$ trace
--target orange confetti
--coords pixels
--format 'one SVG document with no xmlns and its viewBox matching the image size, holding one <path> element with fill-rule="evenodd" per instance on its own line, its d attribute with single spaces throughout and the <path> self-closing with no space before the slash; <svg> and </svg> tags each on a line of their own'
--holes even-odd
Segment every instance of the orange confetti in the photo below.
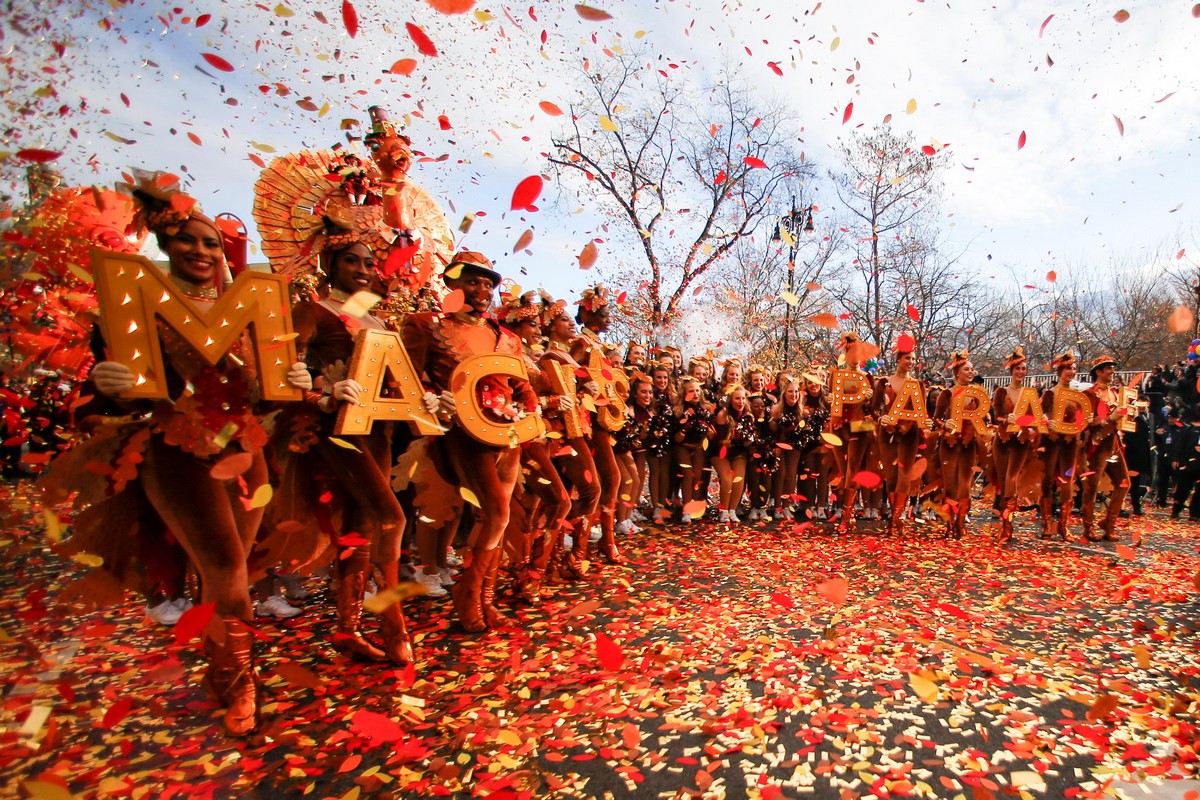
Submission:
<svg viewBox="0 0 1200 800">
<path fill-rule="evenodd" d="M 447 314 L 452 314 L 462 309 L 465 303 L 464 292 L 460 289 L 454 289 L 446 295 L 441 304 L 441 312 Z"/>
<path fill-rule="evenodd" d="M 234 71 L 234 67 L 227 61 L 223 58 L 215 54 L 209 53 L 203 53 L 202 58 L 213 67 L 221 71 L 230 72 Z"/>
<path fill-rule="evenodd" d="M 1128 11 L 1122 9 L 1114 14 L 1113 19 L 1118 23 L 1123 23 L 1129 20 L 1131 15 Z"/>
<path fill-rule="evenodd" d="M 475 4 L 475 0 L 426 0 L 430 7 L 439 12 L 448 15 L 454 15 L 463 14 L 471 10 Z"/>
<path fill-rule="evenodd" d="M 405 58 L 396 61 L 389 70 L 389 73 L 406 76 L 412 74 L 417 64 L 416 60 L 411 58 Z"/>
<path fill-rule="evenodd" d="M 602 632 L 596 632 L 596 654 L 602 668 L 609 671 L 619 670 L 624 663 L 624 656 L 622 650 L 612 639 Z"/>
<path fill-rule="evenodd" d="M 831 313 L 823 313 L 812 316 L 810 321 L 816 325 L 830 329 L 836 329 L 838 325 L 837 317 Z"/>
<path fill-rule="evenodd" d="M 554 103 L 547 101 L 541 101 L 539 104 L 539 108 L 548 115 L 553 116 L 562 116 L 563 114 L 562 110 Z"/>
<path fill-rule="evenodd" d="M 1052 283 L 1056 282 L 1057 278 L 1057 275 L 1055 271 L 1048 271 L 1046 278 L 1047 282 Z"/>
<path fill-rule="evenodd" d="M 586 270 L 593 267 L 598 257 L 598 249 L 594 242 L 588 242 L 583 248 L 577 259 L 579 263 L 580 268 Z"/>
<path fill-rule="evenodd" d="M 831 603 L 840 604 L 844 603 L 847 597 L 848 591 L 848 584 L 846 580 L 842 578 L 831 578 L 817 585 L 817 591 L 820 596 Z"/>
<path fill-rule="evenodd" d="M 1179 305 L 1168 315 L 1167 322 L 1168 329 L 1173 333 L 1187 333 L 1193 329 L 1195 322 L 1195 315 L 1191 309 L 1183 305 Z"/>
<path fill-rule="evenodd" d="M 855 474 L 852 479 L 859 487 L 866 489 L 872 489 L 878 487 L 882 481 L 881 477 L 876 473 L 864 470 Z"/>
<path fill-rule="evenodd" d="M 1097 697 L 1087 712 L 1087 719 L 1094 722 L 1105 718 L 1119 706 L 1119 699 L 1116 695 L 1105 693 Z"/>
<path fill-rule="evenodd" d="M 576 4 L 575 9 L 578 15 L 584 20 L 596 22 L 609 20 L 613 18 L 608 12 L 582 4 Z"/>
<path fill-rule="evenodd" d="M 534 204 L 540 195 L 544 183 L 541 175 L 533 175 L 522 180 L 515 189 L 511 201 L 511 210 L 527 210 L 533 212 L 538 210 Z"/>
</svg>

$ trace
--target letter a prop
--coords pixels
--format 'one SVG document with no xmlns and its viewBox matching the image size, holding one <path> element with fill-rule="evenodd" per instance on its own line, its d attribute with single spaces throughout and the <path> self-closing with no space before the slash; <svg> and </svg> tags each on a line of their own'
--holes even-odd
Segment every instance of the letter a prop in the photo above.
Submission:
<svg viewBox="0 0 1200 800">
<path fill-rule="evenodd" d="M 336 435 L 360 435 L 369 433 L 374 421 L 397 420 L 408 422 L 413 432 L 419 435 L 439 435 L 445 430 L 426 408 L 423 401 L 424 389 L 398 332 L 360 328 L 347 376 L 365 387 L 365 397 L 360 407 L 347 402 L 341 404 L 335 430 Z M 385 389 L 390 389 L 393 396 L 385 396 Z"/>
</svg>

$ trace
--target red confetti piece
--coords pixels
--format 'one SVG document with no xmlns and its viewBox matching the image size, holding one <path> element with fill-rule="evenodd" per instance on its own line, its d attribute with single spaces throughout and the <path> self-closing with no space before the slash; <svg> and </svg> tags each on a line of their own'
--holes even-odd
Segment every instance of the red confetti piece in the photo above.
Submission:
<svg viewBox="0 0 1200 800">
<path fill-rule="evenodd" d="M 768 62 L 767 65 L 776 75 L 781 76 L 783 75 L 782 69 L 780 67 L 777 62 Z"/>
<path fill-rule="evenodd" d="M 767 164 L 762 160 L 752 156 L 748 156 L 744 158 L 744 162 L 748 167 L 762 169 L 767 168 Z"/>
<path fill-rule="evenodd" d="M 355 532 L 351 532 L 337 539 L 337 544 L 342 547 L 361 547 L 370 543 L 361 533 Z"/>
<path fill-rule="evenodd" d="M 562 110 L 554 103 L 547 101 L 541 101 L 538 105 L 541 110 L 548 115 L 553 116 L 559 116 L 563 115 Z"/>
<path fill-rule="evenodd" d="M 582 4 L 576 4 L 575 9 L 578 15 L 584 20 L 598 22 L 612 19 L 612 16 L 608 12 Z"/>
<path fill-rule="evenodd" d="M 174 644 L 183 645 L 193 640 L 206 628 L 213 617 L 215 610 L 215 602 L 209 602 L 194 606 L 186 611 L 177 622 L 174 627 Z"/>
<path fill-rule="evenodd" d="M 451 130 L 452 126 L 449 119 L 447 115 L 442 114 L 438 116 L 438 120 L 439 126 L 441 130 Z"/>
<path fill-rule="evenodd" d="M 1026 136 L 1026 132 L 1022 131 L 1019 136 L 1018 139 L 1017 149 L 1020 150 L 1025 146 L 1027 138 Z"/>
<path fill-rule="evenodd" d="M 538 210 L 534 204 L 540 195 L 544 182 L 540 175 L 533 175 L 522 180 L 516 187 L 512 196 L 510 210 L 526 210 L 534 212 Z"/>
<path fill-rule="evenodd" d="M 388 71 L 392 74 L 407 76 L 412 74 L 415 69 L 417 63 L 415 59 L 409 58 L 404 58 L 396 61 Z"/>
<path fill-rule="evenodd" d="M 864 470 L 855 474 L 852 480 L 859 486 L 865 489 L 873 489 L 880 485 L 882 480 L 879 474 L 870 471 Z"/>
<path fill-rule="evenodd" d="M 1088 710 L 1086 715 L 1088 720 L 1094 722 L 1105 718 L 1119 706 L 1119 698 L 1115 695 L 1106 693 L 1098 696 Z"/>
<path fill-rule="evenodd" d="M 1113 117 L 1119 133 L 1123 138 L 1124 131 L 1124 127 L 1123 123 L 1121 119 L 1114 114 Z"/>
<path fill-rule="evenodd" d="M 133 707 L 133 698 L 126 696 L 113 703 L 105 713 L 98 727 L 108 729 L 112 729 L 128 716 Z"/>
<path fill-rule="evenodd" d="M 1131 560 L 1136 559 L 1136 553 L 1133 548 L 1125 545 L 1118 544 L 1115 548 L 1117 555 L 1124 559 Z"/>
<path fill-rule="evenodd" d="M 465 302 L 464 292 L 460 289 L 454 289 L 446 295 L 441 304 L 441 311 L 446 314 L 452 314 L 462 309 Z"/>
<path fill-rule="evenodd" d="M 1050 14 L 1042 23 L 1039 29 L 1039 38 L 1041 38 L 1046 28 L 1050 22 L 1054 18 L 1054 14 Z"/>
<path fill-rule="evenodd" d="M 772 594 L 771 601 L 777 605 L 787 609 L 791 609 L 794 608 L 794 601 L 789 595 L 777 592 Z"/>
<path fill-rule="evenodd" d="M 897 338 L 896 348 L 898 352 L 912 352 L 915 348 L 915 340 L 911 335 L 907 334 L 902 334 Z"/>
<path fill-rule="evenodd" d="M 373 745 L 398 741 L 404 737 L 404 732 L 396 722 L 384 715 L 366 710 L 359 710 L 351 720 L 351 728 L 356 735 L 370 739 Z"/>
<path fill-rule="evenodd" d="M 230 480 L 244 474 L 253 465 L 254 457 L 252 453 L 237 453 L 223 459 L 215 464 L 210 470 L 210 476 L 216 480 Z"/>
<path fill-rule="evenodd" d="M 196 28 L 202 27 L 208 23 L 211 19 L 211 14 L 202 14 L 197 17 L 194 24 Z"/>
<path fill-rule="evenodd" d="M 842 578 L 831 578 L 817 585 L 817 593 L 824 599 L 832 603 L 841 604 L 845 602 L 848 594 L 848 584 L 846 580 Z"/>
<path fill-rule="evenodd" d="M 915 307 L 910 304 L 906 304 L 906 312 L 910 319 L 914 322 L 919 322 L 920 318 L 920 311 Z"/>
<path fill-rule="evenodd" d="M 1054 283 L 1057 279 L 1057 275 L 1055 271 L 1048 271 L 1046 279 L 1049 283 Z"/>
<path fill-rule="evenodd" d="M 594 242 L 588 242 L 583 248 L 581 252 L 577 258 L 579 262 L 580 269 L 586 270 L 591 268 L 595 263 L 598 257 L 598 249 Z"/>
<path fill-rule="evenodd" d="M 849 102 L 846 106 L 843 113 L 842 124 L 846 124 L 852 116 L 854 106 L 853 102 Z"/>
<path fill-rule="evenodd" d="M 1016 419 L 1015 421 L 1018 426 L 1028 426 L 1034 424 L 1034 418 L 1032 414 L 1024 414 Z"/>
<path fill-rule="evenodd" d="M 615 671 L 621 668 L 625 660 L 622 650 L 612 639 L 602 632 L 596 632 L 596 652 L 597 658 L 602 668 L 608 671 Z"/>
<path fill-rule="evenodd" d="M 421 53 L 427 56 L 433 57 L 437 57 L 437 49 L 433 43 L 420 27 L 412 23 L 406 23 L 406 28 L 410 36 Z"/>
<path fill-rule="evenodd" d="M 37 148 L 28 148 L 17 151 L 16 156 L 20 159 L 37 163 L 46 163 L 58 159 L 62 154 L 61 152 Z"/>
<path fill-rule="evenodd" d="M 281 663 L 273 672 L 289 684 L 303 688 L 315 690 L 324 687 L 324 681 L 316 674 L 295 663 Z"/>
<path fill-rule="evenodd" d="M 356 10 L 349 0 L 343 0 L 341 11 L 344 25 L 348 35 L 352 38 L 356 37 L 358 30 L 358 19 Z"/>
<path fill-rule="evenodd" d="M 1131 15 L 1127 10 L 1122 9 L 1114 14 L 1113 18 L 1118 24 L 1123 23 L 1129 20 Z"/>
<path fill-rule="evenodd" d="M 937 151 L 933 146 L 929 145 L 924 145 L 921 149 L 923 154 L 929 156 L 936 155 Z"/>
<path fill-rule="evenodd" d="M 215 54 L 209 53 L 203 53 L 202 58 L 215 69 L 226 72 L 230 72 L 234 71 L 234 67 L 227 61 L 223 58 Z"/>
<path fill-rule="evenodd" d="M 456 15 L 465 13 L 471 10 L 474 6 L 476 0 L 427 0 L 428 4 L 435 10 L 446 15 Z"/>
<path fill-rule="evenodd" d="M 386 279 L 393 275 L 398 271 L 409 264 L 412 258 L 419 249 L 420 244 L 413 244 L 392 250 L 389 254 L 383 265 L 379 270 L 382 277 Z"/>
</svg>

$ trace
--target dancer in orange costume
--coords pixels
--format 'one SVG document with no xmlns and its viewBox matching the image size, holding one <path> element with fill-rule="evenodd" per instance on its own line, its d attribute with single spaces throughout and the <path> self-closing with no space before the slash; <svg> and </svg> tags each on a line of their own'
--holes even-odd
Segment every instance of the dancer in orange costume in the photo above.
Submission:
<svg viewBox="0 0 1200 800">
<path fill-rule="evenodd" d="M 1097 540 L 1094 528 L 1095 508 L 1100 480 L 1106 473 L 1111 480 L 1112 488 L 1106 514 L 1101 523 L 1102 539 L 1112 541 L 1117 539 L 1115 526 L 1130 485 L 1129 474 L 1125 459 L 1125 449 L 1118 427 L 1127 410 L 1120 406 L 1120 393 L 1110 385 L 1117 366 L 1111 356 L 1103 355 L 1094 360 L 1090 372 L 1093 383 L 1085 392 L 1091 404 L 1092 419 L 1083 435 L 1083 451 L 1087 467 L 1083 482 L 1082 513 L 1085 536 L 1090 540 Z"/>
<path fill-rule="evenodd" d="M 452 425 L 444 436 L 436 437 L 431 449 L 436 462 L 449 465 L 458 484 L 471 492 L 478 502 L 478 519 L 470 540 L 472 558 L 452 591 L 458 621 L 467 631 L 479 631 L 508 622 L 494 604 L 503 535 L 509 519 L 511 497 L 519 476 L 521 448 L 491 446 L 474 438 L 460 425 Z M 402 340 L 416 370 L 424 374 L 427 387 L 435 395 L 450 390 L 451 375 L 462 359 L 491 352 L 522 356 L 521 340 L 489 317 L 493 294 L 501 279 L 485 255 L 464 250 L 453 257 L 442 277 L 449 288 L 463 292 L 464 303 L 461 310 L 451 313 L 426 312 L 410 315 L 404 322 Z M 538 397 L 526 379 L 498 376 L 484 388 L 491 394 L 486 406 L 499 423 L 507 422 L 538 410 Z"/>
<path fill-rule="evenodd" d="M 614 435 L 624 422 L 623 417 L 614 421 L 615 414 L 606 417 L 598 414 L 593 427 L 590 441 L 601 487 L 599 514 L 601 533 L 598 550 L 610 564 L 624 563 L 615 539 L 616 504 L 620 488 L 621 478 L 613 447 Z M 611 369 L 613 365 L 607 356 L 609 348 L 600 339 L 600 335 L 607 331 L 609 324 L 608 291 L 598 284 L 594 289 L 585 290 L 578 302 L 577 321 L 582 327 L 579 337 L 571 344 L 571 356 L 581 364 L 589 363 L 593 351 L 600 354 L 605 368 Z M 612 403 L 618 399 L 610 384 L 605 402 Z"/>
<path fill-rule="evenodd" d="M 1062 540 L 1067 541 L 1069 518 L 1073 505 L 1074 485 L 1076 480 L 1080 449 L 1079 433 L 1083 410 L 1074 400 L 1068 400 L 1061 422 L 1052 419 L 1058 392 L 1068 389 L 1076 374 L 1076 358 L 1070 351 L 1056 357 L 1049 366 L 1058 376 L 1058 383 L 1042 395 L 1042 411 L 1050 419 L 1047 433 L 1042 439 L 1043 480 L 1040 507 L 1044 537 L 1050 537 L 1052 506 L 1056 487 L 1060 498 L 1059 516 L 1055 531 Z"/>
<path fill-rule="evenodd" d="M 951 419 L 952 397 L 971 383 L 977 373 L 966 350 L 952 354 L 946 368 L 952 375 L 954 383 L 939 394 L 934 414 L 935 420 L 942 424 L 938 449 L 942 475 L 943 494 L 946 512 L 949 516 L 948 534 L 957 540 L 964 534 L 966 516 L 969 512 L 971 487 L 984 443 L 979 439 L 973 425 L 964 422 L 959 429 Z M 967 408 L 976 408 L 976 399 L 968 399 Z"/>
<path fill-rule="evenodd" d="M 992 414 L 996 423 L 992 454 L 996 481 L 996 500 L 1000 510 L 1001 522 L 998 540 L 1002 544 L 1011 540 L 1013 533 L 1013 518 L 1017 511 L 1017 495 L 1022 476 L 1035 455 L 1040 441 L 1039 424 L 1032 418 L 1019 421 L 1014 412 L 1025 386 L 1024 382 L 1029 369 L 1023 348 L 1017 347 L 1006 359 L 1003 366 L 1011 375 L 1009 386 L 998 386 L 992 396 Z"/>
<path fill-rule="evenodd" d="M 118 395 L 135 387 L 135 377 L 128 365 L 104 359 L 103 342 L 97 342 L 97 362 L 89 377 L 101 399 L 88 410 L 134 420 L 97 427 L 95 435 L 64 455 L 42 482 L 49 502 L 63 501 L 71 489 L 82 489 L 74 502 L 91 507 L 78 516 L 70 549 L 104 556 L 105 568 L 126 581 L 141 569 L 153 568 L 156 553 L 171 547 L 166 531 L 183 547 L 199 575 L 203 602 L 213 604 L 220 624 L 205 631 L 204 646 L 209 662 L 204 685 L 225 708 L 224 725 L 230 736 L 246 735 L 257 726 L 259 714 L 258 683 L 254 659 L 247 559 L 264 511 L 243 502 L 244 487 L 251 493 L 268 482 L 263 448 L 268 436 L 255 414 L 259 387 L 254 351 L 245 332 L 214 367 L 169 326 L 159 322 L 158 334 L 165 364 L 169 400 L 124 402 Z M 169 279 L 199 313 L 215 305 L 227 275 L 220 228 L 166 176 L 138 174 L 137 185 L 125 187 L 141 207 L 137 222 L 153 231 L 168 260 Z M 108 453 L 120 468 L 109 475 L 99 493 L 94 475 L 81 483 L 79 470 L 102 460 L 99 454 Z M 213 477 L 214 466 L 231 458 L 246 462 L 236 480 Z M 304 364 L 293 364 L 287 380 L 296 388 L 312 389 Z M 136 464 L 136 476 L 126 469 Z"/>
<path fill-rule="evenodd" d="M 858 380 L 868 387 L 858 402 L 843 405 L 843 415 L 836 417 L 831 415 L 828 420 L 829 430 L 840 442 L 833 446 L 835 462 L 840 471 L 838 498 L 842 508 L 840 520 L 837 527 L 839 533 L 851 532 L 856 529 L 857 522 L 854 511 L 854 502 L 857 489 L 853 478 L 863 470 L 870 448 L 870 444 L 874 429 L 874 422 L 868 414 L 872 393 L 869 376 L 859 368 L 858 362 L 849 357 L 854 345 L 861 341 L 855 332 L 846 332 L 839 339 L 839 346 L 847 356 L 845 368 L 858 372 Z"/>
<path fill-rule="evenodd" d="M 895 373 L 891 376 L 877 379 L 874 387 L 872 412 L 878 420 L 877 439 L 880 450 L 884 480 L 889 494 L 890 512 L 887 528 L 888 533 L 899 534 L 904 533 L 904 515 L 911 495 L 912 473 L 925 435 L 921 425 L 914 421 L 897 419 L 892 413 L 897 400 L 907 381 L 914 380 L 911 374 L 916 362 L 914 350 L 915 341 L 911 336 L 901 335 L 893 349 L 896 359 Z M 920 411 L 924 414 L 924 394 L 922 390 L 915 395 Z M 932 419 L 927 417 L 924 430 L 932 427 Z"/>
<path fill-rule="evenodd" d="M 571 499 L 551 455 L 552 440 L 540 438 L 521 445 L 524 483 L 525 530 L 512 531 L 514 520 L 510 520 L 509 538 L 514 541 L 517 593 L 525 602 L 535 603 L 540 599 L 551 556 L 561 538 L 571 506 Z M 561 441 L 565 428 L 561 415 L 575 412 L 576 397 L 556 394 L 540 366 L 540 354 L 533 349 L 541 342 L 540 307 L 534 300 L 533 292 L 522 295 L 502 294 L 502 301 L 498 314 L 501 324 L 520 338 L 526 367 L 549 431 L 557 434 L 555 439 Z"/>
</svg>

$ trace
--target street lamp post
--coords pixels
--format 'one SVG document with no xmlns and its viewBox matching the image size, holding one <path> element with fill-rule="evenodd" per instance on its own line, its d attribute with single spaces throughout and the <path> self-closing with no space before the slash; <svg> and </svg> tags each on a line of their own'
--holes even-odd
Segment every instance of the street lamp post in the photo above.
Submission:
<svg viewBox="0 0 1200 800">
<path fill-rule="evenodd" d="M 795 298 L 795 258 L 799 236 L 813 234 L 815 230 L 812 214 L 814 208 L 811 204 L 805 208 L 798 209 L 793 195 L 789 213 L 778 220 L 772 239 L 778 241 L 783 238 L 783 232 L 787 233 L 787 242 L 789 246 L 787 289 L 791 296 Z M 783 364 L 785 368 L 790 367 L 790 337 L 792 302 L 785 301 L 785 325 L 783 335 Z"/>
</svg>

